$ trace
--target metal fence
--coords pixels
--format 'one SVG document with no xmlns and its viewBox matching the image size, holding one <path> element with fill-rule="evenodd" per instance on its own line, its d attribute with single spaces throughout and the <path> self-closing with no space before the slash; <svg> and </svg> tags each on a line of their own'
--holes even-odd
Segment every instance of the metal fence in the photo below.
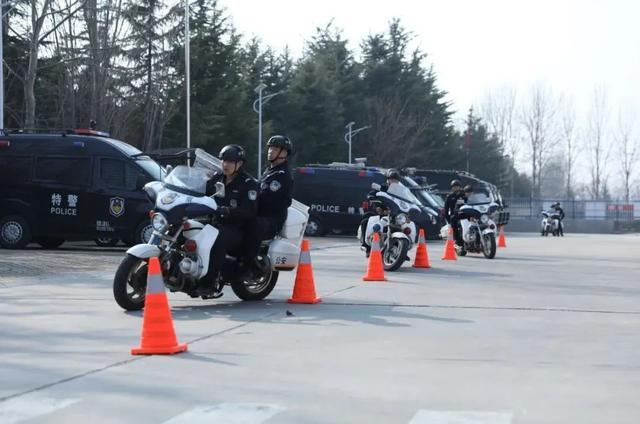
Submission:
<svg viewBox="0 0 640 424">
<path fill-rule="evenodd" d="M 540 217 L 541 211 L 549 209 L 551 204 L 559 201 L 564 212 L 567 218 L 576 219 L 609 220 L 616 220 L 625 221 L 640 220 L 640 200 L 635 200 L 629 203 L 608 201 L 545 199 L 518 198 L 506 199 L 507 210 L 510 214 L 510 219 L 527 219 Z"/>
</svg>

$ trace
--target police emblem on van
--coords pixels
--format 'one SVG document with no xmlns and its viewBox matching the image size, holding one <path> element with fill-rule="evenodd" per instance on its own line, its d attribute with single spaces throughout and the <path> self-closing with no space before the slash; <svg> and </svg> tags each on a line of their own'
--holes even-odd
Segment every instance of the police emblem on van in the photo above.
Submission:
<svg viewBox="0 0 640 424">
<path fill-rule="evenodd" d="M 109 211 L 111 215 L 117 218 L 123 215 L 125 211 L 125 201 L 123 198 L 119 197 L 112 197 L 114 198 L 110 198 L 110 200 Z"/>
</svg>

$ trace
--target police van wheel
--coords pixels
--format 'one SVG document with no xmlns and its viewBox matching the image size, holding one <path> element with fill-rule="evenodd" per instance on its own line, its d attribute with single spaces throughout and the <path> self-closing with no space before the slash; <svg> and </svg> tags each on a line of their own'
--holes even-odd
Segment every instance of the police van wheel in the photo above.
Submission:
<svg viewBox="0 0 640 424">
<path fill-rule="evenodd" d="M 46 249 L 54 249 L 60 247 L 65 241 L 65 239 L 59 238 L 48 237 L 44 237 L 42 238 L 38 238 L 36 241 L 39 245 Z"/>
<path fill-rule="evenodd" d="M 24 218 L 18 215 L 11 215 L 0 218 L 0 245 L 5 248 L 10 249 L 21 249 L 27 246 L 31 240 L 31 230 L 28 221 Z"/>
<path fill-rule="evenodd" d="M 143 244 L 148 242 L 153 232 L 153 228 L 149 220 L 144 220 L 143 222 L 139 223 L 134 232 L 132 236 L 124 239 L 123 240 L 126 245 L 131 246 L 139 244 Z"/>
<path fill-rule="evenodd" d="M 116 246 L 119 241 L 119 239 L 117 238 L 105 237 L 102 237 L 94 239 L 95 244 L 100 247 L 112 247 Z"/>
<path fill-rule="evenodd" d="M 305 236 L 323 236 L 327 233 L 324 227 L 318 218 L 314 217 L 310 217 L 308 221 L 307 225 L 305 229 Z"/>
</svg>

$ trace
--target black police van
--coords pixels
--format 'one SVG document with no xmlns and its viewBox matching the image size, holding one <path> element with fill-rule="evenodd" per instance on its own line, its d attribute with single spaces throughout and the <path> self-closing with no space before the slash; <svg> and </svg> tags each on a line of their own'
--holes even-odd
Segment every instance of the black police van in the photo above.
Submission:
<svg viewBox="0 0 640 424">
<path fill-rule="evenodd" d="M 371 167 L 360 164 L 332 163 L 330 164 L 312 164 L 294 168 L 294 184 L 293 197 L 310 207 L 310 215 L 306 230 L 307 236 L 323 236 L 330 232 L 347 233 L 354 233 L 364 216 L 369 210 L 367 195 L 371 190 L 371 183 L 385 184 L 385 169 L 377 167 Z M 427 235 L 437 237 L 441 226 L 438 217 L 439 212 L 436 205 L 432 206 L 415 193 L 413 189 L 419 186 L 415 183 L 411 184 L 407 181 L 403 181 L 426 207 L 433 218 L 431 222 L 425 223 Z"/>
<path fill-rule="evenodd" d="M 0 245 L 5 248 L 22 248 L 32 241 L 46 248 L 55 248 L 67 240 L 96 240 L 97 245 L 115 245 L 120 238 L 127 244 L 137 244 L 147 239 L 152 231 L 148 213 L 153 206 L 141 189 L 147 182 L 160 179 L 164 171 L 156 162 L 127 143 L 110 138 L 108 134 L 88 129 L 58 131 L 0 131 Z"/>
</svg>

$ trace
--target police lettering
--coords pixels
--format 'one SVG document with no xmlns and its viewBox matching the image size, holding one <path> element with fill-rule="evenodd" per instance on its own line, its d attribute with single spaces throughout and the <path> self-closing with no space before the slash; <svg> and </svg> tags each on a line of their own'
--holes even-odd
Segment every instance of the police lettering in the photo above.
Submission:
<svg viewBox="0 0 640 424">
<path fill-rule="evenodd" d="M 51 214 L 67 216 L 76 216 L 77 214 L 77 209 L 73 208 L 52 207 L 51 206 L 50 213 Z"/>
<path fill-rule="evenodd" d="M 321 212 L 340 213 L 340 206 L 338 205 L 319 205 L 313 204 L 312 203 L 311 208 L 312 211 Z"/>
</svg>

